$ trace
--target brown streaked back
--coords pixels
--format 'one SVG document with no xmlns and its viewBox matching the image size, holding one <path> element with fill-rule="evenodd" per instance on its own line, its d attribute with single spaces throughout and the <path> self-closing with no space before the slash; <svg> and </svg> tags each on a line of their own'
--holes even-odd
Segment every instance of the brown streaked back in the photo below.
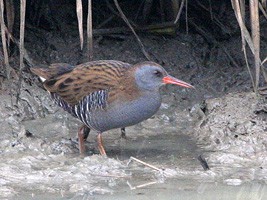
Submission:
<svg viewBox="0 0 267 200">
<path fill-rule="evenodd" d="M 105 90 L 109 91 L 120 87 L 122 77 L 131 65 L 123 62 L 110 60 L 104 60 L 102 61 L 94 61 L 81 64 L 74 67 L 69 65 L 55 64 L 51 65 L 48 69 L 31 69 L 33 73 L 37 74 L 37 75 L 47 79 L 44 83 L 44 87 L 51 93 L 56 93 L 66 102 L 71 105 L 75 105 L 86 96 L 96 91 Z"/>
</svg>

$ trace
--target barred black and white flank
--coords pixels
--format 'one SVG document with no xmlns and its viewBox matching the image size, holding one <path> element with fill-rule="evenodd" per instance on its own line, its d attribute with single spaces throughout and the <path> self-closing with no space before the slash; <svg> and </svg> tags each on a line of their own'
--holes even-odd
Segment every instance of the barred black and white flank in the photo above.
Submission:
<svg viewBox="0 0 267 200">
<path fill-rule="evenodd" d="M 86 96 L 77 104 L 73 106 L 64 101 L 59 95 L 55 93 L 51 93 L 51 96 L 55 103 L 73 116 L 79 119 L 80 120 L 89 127 L 92 128 L 95 128 L 90 125 L 91 119 L 92 111 L 98 109 L 102 110 L 105 109 L 107 104 L 108 90 L 101 90 L 91 93 L 92 94 Z"/>
</svg>

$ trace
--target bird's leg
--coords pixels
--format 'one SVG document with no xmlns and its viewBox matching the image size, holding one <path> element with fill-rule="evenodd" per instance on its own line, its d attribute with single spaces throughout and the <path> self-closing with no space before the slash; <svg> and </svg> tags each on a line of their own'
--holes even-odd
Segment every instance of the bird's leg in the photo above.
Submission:
<svg viewBox="0 0 267 200">
<path fill-rule="evenodd" d="M 84 141 L 86 141 L 88 137 L 90 132 L 90 128 L 85 125 L 82 127 L 84 127 L 83 131 L 84 137 L 83 136 Z"/>
<path fill-rule="evenodd" d="M 99 150 L 101 155 L 104 156 L 106 156 L 106 154 L 103 144 L 102 134 L 100 133 L 99 132 L 97 136 L 98 148 Z"/>
<path fill-rule="evenodd" d="M 79 128 L 78 133 L 78 142 L 79 150 L 80 154 L 84 154 L 86 150 L 84 142 L 85 142 L 89 134 L 90 130 L 90 128 L 89 128 L 85 125 L 83 125 L 83 126 Z"/>
<path fill-rule="evenodd" d="M 126 131 L 124 126 L 122 129 L 121 127 L 121 138 L 126 139 Z"/>
</svg>

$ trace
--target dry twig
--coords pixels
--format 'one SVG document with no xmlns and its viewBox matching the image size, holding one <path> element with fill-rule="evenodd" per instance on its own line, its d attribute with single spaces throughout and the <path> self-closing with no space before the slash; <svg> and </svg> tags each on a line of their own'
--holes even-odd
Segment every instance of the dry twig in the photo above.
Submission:
<svg viewBox="0 0 267 200">
<path fill-rule="evenodd" d="M 182 10 L 184 6 L 185 0 L 182 0 L 178 13 L 174 22 L 174 24 L 176 24 L 180 18 L 182 11 Z"/>
<path fill-rule="evenodd" d="M 21 72 L 24 67 L 23 59 L 24 57 L 24 41 L 25 25 L 25 20 L 26 4 L 26 0 L 21 0 L 21 2 L 20 7 L 21 5 L 20 12 L 20 41 L 19 45 L 20 57 L 20 75 L 21 73 Z"/>
<path fill-rule="evenodd" d="M 255 73 L 255 88 L 256 92 L 258 90 L 260 74 L 260 41 L 259 16 L 259 11 L 258 7 L 259 3 L 258 0 L 250 0 L 250 13 L 252 38 L 254 49 L 254 57 Z"/>
<path fill-rule="evenodd" d="M 128 164 L 133 160 L 142 164 L 146 166 L 151 168 L 160 172 L 162 172 L 162 169 L 160 169 L 152 165 L 138 159 L 134 157 L 130 157 L 130 159 L 128 163 Z"/>
<path fill-rule="evenodd" d="M 127 185 L 129 186 L 131 190 L 135 190 L 136 189 L 145 187 L 158 183 L 157 181 L 154 181 L 143 184 L 136 186 L 132 186 L 127 180 Z"/>
<path fill-rule="evenodd" d="M 3 49 L 4 56 L 5 70 L 6 70 L 5 73 L 6 76 L 9 80 L 10 76 L 11 68 L 9 64 L 8 52 L 7 47 L 5 31 L 4 13 L 4 7 L 3 0 L 0 0 L 0 18 L 1 30 L 1 34 Z"/>
<path fill-rule="evenodd" d="M 161 169 L 156 167 L 157 166 L 154 166 L 138 159 L 134 157 L 131 156 L 127 164 L 128 166 L 129 164 L 132 160 L 133 160 L 146 166 L 153 169 L 158 171 L 164 175 L 164 174 L 168 175 L 172 175 L 171 174 L 167 173 Z"/>
<path fill-rule="evenodd" d="M 267 21 L 267 15 L 266 11 L 265 11 L 263 6 L 262 3 L 259 2 L 259 7 L 261 11 L 266 19 Z"/>
<path fill-rule="evenodd" d="M 76 0 L 76 8 L 78 23 L 79 34 L 80 40 L 81 50 L 83 49 L 83 45 L 84 41 L 83 36 L 83 15 L 82 10 L 83 12 L 82 5 L 82 0 Z"/>
<path fill-rule="evenodd" d="M 21 0 L 20 3 L 20 41 L 19 45 L 20 57 L 20 61 L 19 78 L 17 91 L 16 100 L 18 104 L 18 102 L 20 93 L 22 77 L 22 71 L 24 68 L 23 57 L 24 59 L 24 40 L 25 26 L 25 22 L 26 4 L 26 0 Z"/>
<path fill-rule="evenodd" d="M 243 12 L 241 8 L 245 6 L 241 4 L 241 6 L 240 7 L 239 0 L 231 0 L 233 8 L 234 9 L 237 20 L 240 27 L 242 40 L 242 47 L 244 54 L 247 68 L 251 78 L 252 84 L 255 92 L 256 90 L 256 86 L 248 63 L 246 51 L 246 42 L 247 42 L 253 54 L 255 52 L 253 43 L 249 33 L 244 23 L 244 16 L 241 14 L 244 14 L 244 9 Z"/>
<path fill-rule="evenodd" d="M 93 56 L 93 36 L 92 19 L 92 1 L 90 0 L 88 0 L 88 8 L 87 25 L 87 36 L 88 50 L 88 54 L 89 60 L 92 60 Z"/>
</svg>

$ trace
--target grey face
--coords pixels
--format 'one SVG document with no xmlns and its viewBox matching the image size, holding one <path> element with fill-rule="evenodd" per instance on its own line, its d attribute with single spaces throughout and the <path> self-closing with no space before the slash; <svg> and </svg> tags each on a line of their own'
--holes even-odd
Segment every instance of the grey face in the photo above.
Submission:
<svg viewBox="0 0 267 200">
<path fill-rule="evenodd" d="M 153 65 L 149 65 L 147 64 L 140 67 L 136 70 L 135 76 L 136 82 L 138 86 L 140 89 L 149 90 L 158 90 L 163 83 L 162 78 L 167 75 L 167 72 L 161 66 Z"/>
</svg>

